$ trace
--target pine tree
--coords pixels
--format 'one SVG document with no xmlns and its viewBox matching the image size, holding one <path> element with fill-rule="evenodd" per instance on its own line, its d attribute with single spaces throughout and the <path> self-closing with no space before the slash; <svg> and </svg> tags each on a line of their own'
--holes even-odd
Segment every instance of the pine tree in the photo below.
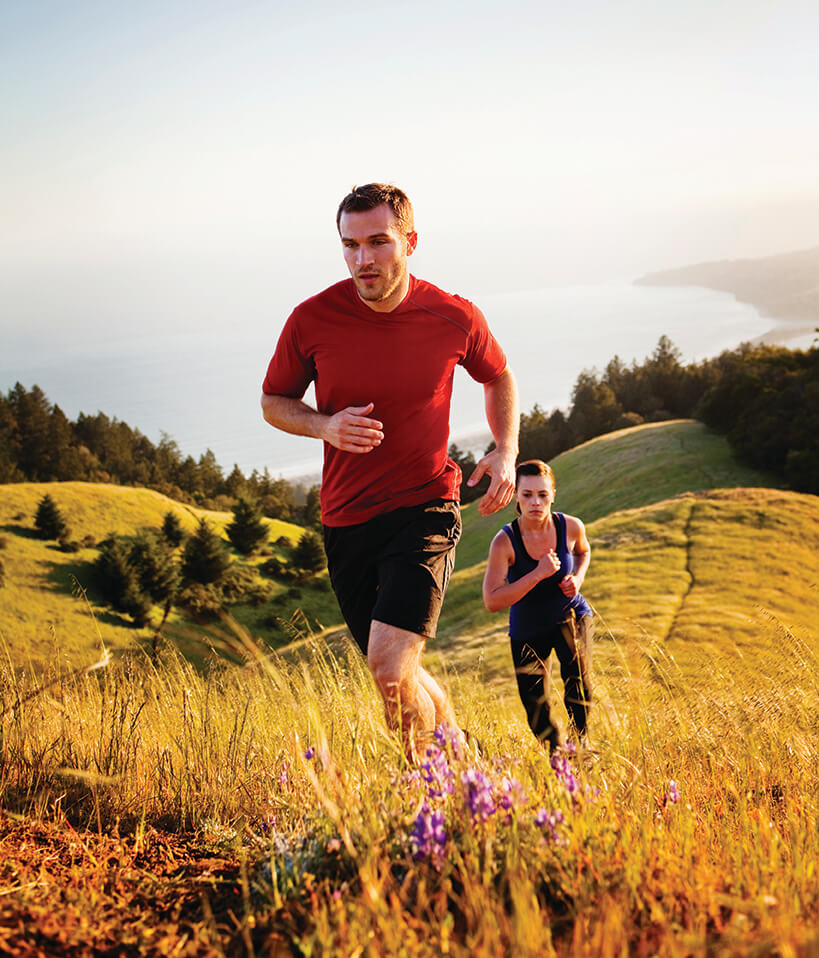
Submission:
<svg viewBox="0 0 819 958">
<path fill-rule="evenodd" d="M 233 520 L 228 526 L 226 530 L 229 540 L 237 551 L 244 555 L 248 555 L 267 539 L 268 531 L 262 517 L 261 511 L 257 503 L 246 498 L 240 498 L 233 508 Z"/>
<path fill-rule="evenodd" d="M 293 562 L 296 567 L 311 573 L 316 573 L 326 566 L 326 558 L 323 546 L 322 537 L 316 532 L 312 530 L 307 530 L 302 535 L 293 553 Z"/>
<path fill-rule="evenodd" d="M 182 569 L 184 578 L 190 582 L 197 582 L 204 585 L 221 582 L 230 565 L 230 560 L 223 547 L 222 541 L 213 531 L 204 517 L 200 522 L 195 533 L 188 538 L 184 548 Z"/>
<path fill-rule="evenodd" d="M 149 617 L 152 603 L 149 595 L 143 590 L 136 571 L 130 562 L 128 551 L 122 540 L 110 537 L 100 544 L 99 554 L 94 564 L 97 584 L 105 599 L 114 609 L 130 615 L 138 626 L 146 625 Z"/>
<path fill-rule="evenodd" d="M 39 503 L 35 517 L 35 525 L 43 539 L 59 539 L 68 535 L 68 526 L 54 501 L 49 494 L 45 494 Z"/>
<path fill-rule="evenodd" d="M 167 543 L 148 530 L 139 534 L 131 546 L 129 553 L 129 564 L 134 569 L 143 590 L 159 605 L 173 599 L 179 583 L 179 569 L 173 558 L 173 554 Z"/>
<path fill-rule="evenodd" d="M 151 599 L 155 603 L 163 606 L 163 617 L 159 627 L 160 629 L 167 618 L 180 587 L 180 569 L 174 558 L 172 549 L 167 541 L 151 532 L 142 532 L 132 544 L 129 554 L 129 563 L 135 572 L 142 589 Z"/>
<path fill-rule="evenodd" d="M 320 530 L 322 524 L 321 519 L 320 488 L 318 484 L 314 484 L 308 490 L 306 496 L 305 504 L 303 508 L 304 522 L 308 527 Z"/>
<path fill-rule="evenodd" d="M 169 545 L 174 548 L 178 547 L 184 539 L 185 535 L 180 519 L 173 511 L 169 510 L 164 517 L 161 529 L 162 536 Z"/>
</svg>

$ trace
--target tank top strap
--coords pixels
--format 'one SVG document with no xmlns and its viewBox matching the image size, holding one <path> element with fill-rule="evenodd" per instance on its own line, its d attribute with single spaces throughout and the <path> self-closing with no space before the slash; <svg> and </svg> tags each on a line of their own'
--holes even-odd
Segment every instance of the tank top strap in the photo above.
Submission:
<svg viewBox="0 0 819 958">
<path fill-rule="evenodd" d="M 556 532 L 556 543 L 555 550 L 559 553 L 567 549 L 566 523 L 564 514 L 557 512 L 552 513 L 555 524 Z"/>
<path fill-rule="evenodd" d="M 509 538 L 512 544 L 515 555 L 516 562 L 520 561 L 521 558 L 524 553 L 524 548 L 521 533 L 516 519 L 509 524 L 505 524 L 502 528 Z"/>
</svg>

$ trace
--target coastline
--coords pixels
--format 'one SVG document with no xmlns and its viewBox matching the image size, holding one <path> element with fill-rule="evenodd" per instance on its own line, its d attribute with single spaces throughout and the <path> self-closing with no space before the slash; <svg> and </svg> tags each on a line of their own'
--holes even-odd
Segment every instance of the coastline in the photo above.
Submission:
<svg viewBox="0 0 819 958">
<path fill-rule="evenodd" d="M 694 287 L 732 294 L 738 302 L 749 305 L 773 325 L 769 330 L 750 341 L 755 344 L 782 345 L 791 348 L 809 348 L 817 337 L 816 331 L 819 324 L 819 247 L 752 259 L 709 261 L 646 274 L 633 281 L 639 286 Z"/>
</svg>

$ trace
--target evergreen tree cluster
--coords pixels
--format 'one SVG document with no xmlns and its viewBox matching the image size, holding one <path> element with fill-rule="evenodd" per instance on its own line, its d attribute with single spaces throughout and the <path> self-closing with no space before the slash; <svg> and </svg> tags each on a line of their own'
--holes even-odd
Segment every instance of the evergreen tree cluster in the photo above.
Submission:
<svg viewBox="0 0 819 958">
<path fill-rule="evenodd" d="M 297 505 L 300 490 L 283 478 L 272 478 L 266 469 L 262 474 L 255 470 L 247 478 L 236 464 L 226 476 L 210 449 L 197 459 L 182 455 L 175 441 L 166 435 L 156 445 L 137 430 L 100 412 L 93 415 L 80 414 L 76 421 L 69 420 L 57 404 L 51 405 L 44 393 L 36 384 L 28 391 L 18 382 L 6 395 L 0 394 L 0 483 L 31 481 L 41 482 L 74 480 L 107 482 L 155 489 L 179 501 L 195 503 L 205 508 L 227 510 L 242 497 L 255 499 L 266 516 L 312 525 L 316 523 L 317 487 L 307 491 L 307 502 Z"/>
<path fill-rule="evenodd" d="M 520 460 L 538 458 L 547 461 L 573 446 L 615 429 L 673 418 L 696 418 L 726 437 L 740 460 L 776 474 L 795 490 L 819 495 L 819 348 L 803 351 L 745 344 L 698 363 L 682 364 L 680 354 L 667 337 L 661 337 L 654 352 L 642 363 L 625 364 L 616 355 L 601 372 L 586 369 L 577 377 L 568 411 L 557 409 L 548 414 L 536 405 L 529 414 L 521 414 Z"/>
<path fill-rule="evenodd" d="M 776 473 L 796 490 L 819 493 L 816 411 L 819 407 L 819 348 L 802 351 L 746 344 L 699 363 L 682 364 L 680 351 L 663 335 L 649 358 L 627 365 L 616 355 L 602 371 L 585 369 L 576 380 L 568 409 L 546 412 L 537 405 L 521 416 L 520 459 L 539 458 L 547 461 L 568 448 L 612 430 L 671 418 L 695 417 L 726 436 L 741 459 Z M 178 500 L 196 503 L 207 508 L 228 509 L 241 502 L 255 502 L 261 515 L 298 522 L 314 530 L 321 527 L 318 485 L 307 490 L 302 505 L 295 504 L 301 490 L 282 478 L 272 479 L 267 470 L 245 477 L 237 465 L 226 477 L 210 449 L 198 458 L 183 457 L 176 443 L 165 434 L 157 446 L 136 430 L 101 413 L 72 421 L 35 386 L 28 392 L 19 382 L 6 396 L 0 395 L 0 483 L 22 481 L 85 480 L 151 487 Z M 251 518 L 246 514 L 239 522 L 233 542 L 238 551 L 252 550 L 253 532 L 240 527 Z M 449 452 L 467 478 L 475 466 L 475 456 L 452 445 Z M 464 503 L 483 495 L 488 484 L 485 480 L 475 487 L 461 486 Z"/>
<path fill-rule="evenodd" d="M 247 601 L 257 603 L 269 598 L 270 588 L 259 584 L 252 570 L 233 563 L 226 548 L 226 544 L 205 519 L 201 519 L 194 533 L 185 537 L 175 513 L 168 511 L 159 530 L 143 530 L 132 538 L 111 535 L 100 544 L 94 567 L 96 584 L 105 600 L 115 609 L 129 615 L 139 627 L 149 623 L 152 608 L 157 604 L 164 609 L 160 629 L 174 604 L 197 614 L 215 614 L 229 602 Z M 257 545 L 266 538 L 266 529 L 262 523 L 263 536 Z M 233 525 L 238 521 L 235 507 Z"/>
<path fill-rule="evenodd" d="M 697 408 L 698 417 L 710 427 L 726 436 L 739 458 L 756 467 L 774 472 L 796 491 L 819 494 L 819 348 L 803 351 L 789 350 L 781 347 L 761 346 L 722 354 L 719 358 L 720 376 L 703 397 Z"/>
</svg>

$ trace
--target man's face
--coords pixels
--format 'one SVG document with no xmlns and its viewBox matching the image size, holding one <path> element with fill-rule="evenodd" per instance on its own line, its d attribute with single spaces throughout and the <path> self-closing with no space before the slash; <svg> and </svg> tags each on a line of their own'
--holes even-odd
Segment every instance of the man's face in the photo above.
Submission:
<svg viewBox="0 0 819 958">
<path fill-rule="evenodd" d="M 373 310 L 383 312 L 390 311 L 400 304 L 407 292 L 409 280 L 408 259 L 417 244 L 417 233 L 404 234 L 400 231 L 393 212 L 388 205 L 383 204 L 369 211 L 342 213 L 339 225 L 345 260 L 359 296 Z"/>
</svg>

